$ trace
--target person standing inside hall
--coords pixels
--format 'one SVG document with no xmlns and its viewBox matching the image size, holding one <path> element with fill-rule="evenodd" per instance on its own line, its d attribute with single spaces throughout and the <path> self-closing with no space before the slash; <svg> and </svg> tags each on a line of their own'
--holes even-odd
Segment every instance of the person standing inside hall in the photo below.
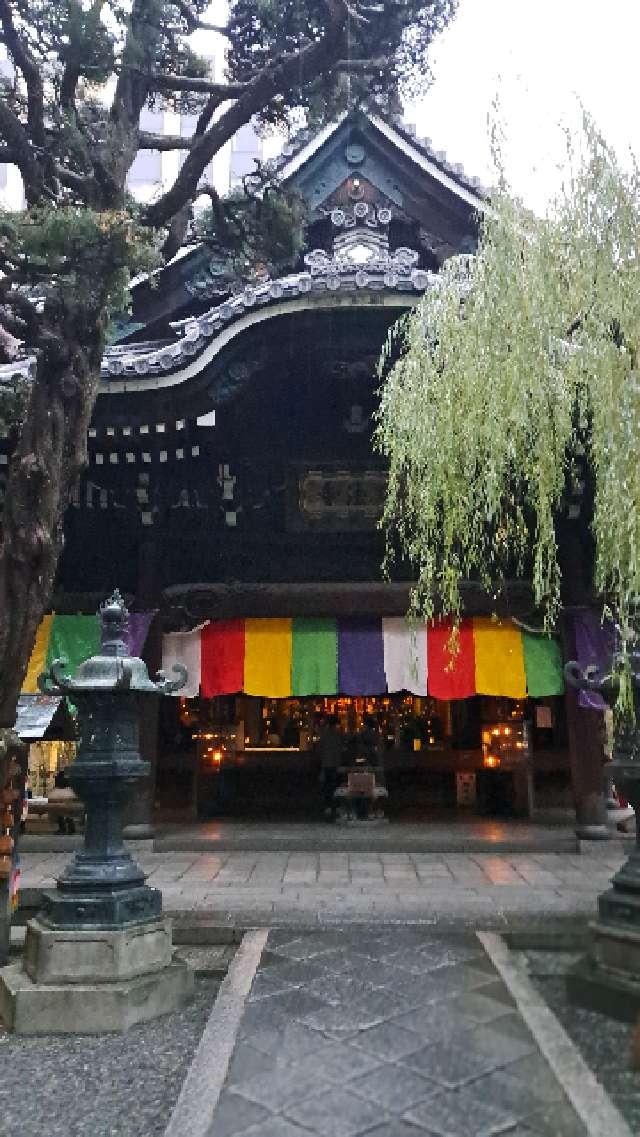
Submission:
<svg viewBox="0 0 640 1137">
<path fill-rule="evenodd" d="M 357 737 L 357 744 L 358 756 L 365 759 L 367 765 L 382 773 L 382 752 L 381 739 L 377 721 L 373 715 L 366 715 L 363 720 L 363 726 Z"/>
<path fill-rule="evenodd" d="M 318 753 L 320 758 L 321 776 L 325 814 L 330 820 L 335 821 L 337 817 L 337 805 L 335 797 L 335 792 L 342 778 L 339 771 L 342 764 L 342 737 L 339 727 L 339 720 L 337 715 L 330 715 L 326 720 L 321 730 L 318 745 Z"/>
</svg>

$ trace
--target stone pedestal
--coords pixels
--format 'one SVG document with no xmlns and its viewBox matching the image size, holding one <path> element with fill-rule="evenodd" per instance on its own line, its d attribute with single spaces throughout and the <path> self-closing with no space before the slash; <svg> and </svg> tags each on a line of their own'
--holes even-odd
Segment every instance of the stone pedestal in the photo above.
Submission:
<svg viewBox="0 0 640 1137">
<path fill-rule="evenodd" d="M 622 929 L 603 928 L 594 922 L 590 928 L 593 940 L 590 953 L 579 961 L 566 977 L 568 997 L 576 1004 L 625 1022 L 636 1022 L 640 1013 L 640 934 Z"/>
<path fill-rule="evenodd" d="M 568 993 L 573 1002 L 626 1021 L 635 1021 L 640 1013 L 640 833 L 638 833 L 632 854 L 612 879 L 612 886 L 598 897 L 598 919 L 590 926 L 591 942 L 589 954 L 579 962 L 567 978 Z M 636 811 L 640 810 L 640 765 L 635 758 L 635 748 L 628 758 L 629 740 L 635 740 L 635 724 L 627 728 L 628 738 L 618 739 L 620 754 L 612 765 L 615 780 Z"/>
<path fill-rule="evenodd" d="M 152 682 L 142 659 L 129 654 L 127 641 L 128 611 L 118 590 L 100 608 L 101 644 L 99 653 L 82 663 L 72 678 L 65 673 L 63 660 L 54 660 L 48 671 L 39 677 L 39 686 L 44 692 L 71 696 L 78 709 L 80 739 L 77 758 L 69 770 L 69 782 L 87 809 L 84 842 L 58 879 L 56 889 L 44 894 L 41 915 L 28 926 L 24 962 L 0 970 L 0 1014 L 9 1028 L 20 1034 L 115 1032 L 178 1008 L 193 989 L 193 976 L 186 964 L 172 960 L 170 923 L 162 917 L 162 893 L 145 885 L 145 875 L 123 844 L 123 817 L 137 785 L 151 777 L 151 763 L 142 761 L 139 751 L 139 719 L 146 702 L 183 687 L 187 671 L 177 664 L 175 681 L 160 673 L 159 682 Z"/>
<path fill-rule="evenodd" d="M 577 1004 L 624 1021 L 636 1021 L 640 1012 L 640 894 L 624 887 L 638 866 L 633 856 L 613 879 L 613 887 L 600 896 L 598 902 L 598 919 L 590 925 L 591 944 L 588 955 L 579 961 L 567 977 L 567 989 L 570 999 Z"/>
<path fill-rule="evenodd" d="M 112 930 L 64 930 L 49 927 L 37 918 L 28 924 L 24 961 L 0 969 L 0 1016 L 10 1030 L 22 1034 L 117 1032 L 180 1007 L 193 990 L 194 977 L 187 965 L 172 958 L 171 920 L 163 918 Z"/>
</svg>

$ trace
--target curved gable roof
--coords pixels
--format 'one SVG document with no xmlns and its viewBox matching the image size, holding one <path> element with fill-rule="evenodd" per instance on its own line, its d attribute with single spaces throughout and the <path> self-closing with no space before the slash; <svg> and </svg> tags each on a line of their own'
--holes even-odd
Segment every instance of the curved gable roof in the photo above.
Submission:
<svg viewBox="0 0 640 1137">
<path fill-rule="evenodd" d="M 477 178 L 467 174 L 461 165 L 451 163 L 445 154 L 434 150 L 429 139 L 418 139 L 413 128 L 403 124 L 399 118 L 388 120 L 374 113 L 358 110 L 344 113 L 312 136 L 306 129 L 293 138 L 275 164 L 278 174 L 283 181 L 307 187 L 314 168 L 328 152 L 347 140 L 353 131 L 359 132 L 363 138 L 384 143 L 419 176 L 436 183 L 465 205 L 478 212 L 485 212 L 489 207 L 489 192 Z M 360 163 L 355 162 L 349 172 L 356 173 Z M 349 162 L 344 165 L 345 173 L 349 168 Z"/>
</svg>

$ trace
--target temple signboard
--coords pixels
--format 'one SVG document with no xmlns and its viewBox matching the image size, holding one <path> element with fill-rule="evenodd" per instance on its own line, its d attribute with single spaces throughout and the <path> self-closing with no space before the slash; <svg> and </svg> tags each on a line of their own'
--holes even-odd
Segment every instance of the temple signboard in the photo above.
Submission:
<svg viewBox="0 0 640 1137">
<path fill-rule="evenodd" d="M 330 467 L 317 467 L 299 472 L 298 481 L 297 509 L 290 515 L 290 529 L 319 529 L 327 531 L 363 531 L 375 529 L 383 510 L 387 481 L 386 471 L 371 469 L 349 469 Z"/>
</svg>

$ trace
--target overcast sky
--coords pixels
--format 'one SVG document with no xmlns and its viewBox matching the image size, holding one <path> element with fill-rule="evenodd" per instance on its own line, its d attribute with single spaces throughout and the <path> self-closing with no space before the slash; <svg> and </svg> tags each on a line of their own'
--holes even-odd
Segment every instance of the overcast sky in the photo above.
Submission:
<svg viewBox="0 0 640 1137">
<path fill-rule="evenodd" d="M 433 86 L 419 103 L 406 107 L 406 120 L 415 123 L 419 135 L 430 137 L 435 147 L 489 184 L 494 181 L 486 120 L 496 93 L 500 97 L 508 144 L 505 154 L 510 181 L 531 207 L 541 210 L 560 182 L 564 153 L 563 124 L 578 130 L 581 101 L 623 159 L 631 147 L 640 159 L 640 0 L 499 0 L 459 0 L 458 15 L 432 48 Z M 226 13 L 226 0 L 212 0 L 210 17 L 223 23 Z M 279 148 L 276 140 L 269 140 L 268 150 Z"/>
<path fill-rule="evenodd" d="M 486 119 L 496 92 L 500 94 L 503 119 L 508 136 L 507 171 L 513 186 L 535 209 L 541 209 L 559 182 L 564 150 L 560 122 L 578 128 L 580 99 L 594 117 L 603 132 L 624 158 L 630 147 L 640 156 L 639 56 L 640 52 L 640 0 L 520 0 L 459 0 L 458 15 L 433 48 L 434 84 L 419 104 L 407 108 L 407 119 L 415 123 L 419 135 L 431 137 L 436 149 L 445 150 L 452 161 L 462 163 L 466 170 L 491 184 L 492 174 Z"/>
</svg>

